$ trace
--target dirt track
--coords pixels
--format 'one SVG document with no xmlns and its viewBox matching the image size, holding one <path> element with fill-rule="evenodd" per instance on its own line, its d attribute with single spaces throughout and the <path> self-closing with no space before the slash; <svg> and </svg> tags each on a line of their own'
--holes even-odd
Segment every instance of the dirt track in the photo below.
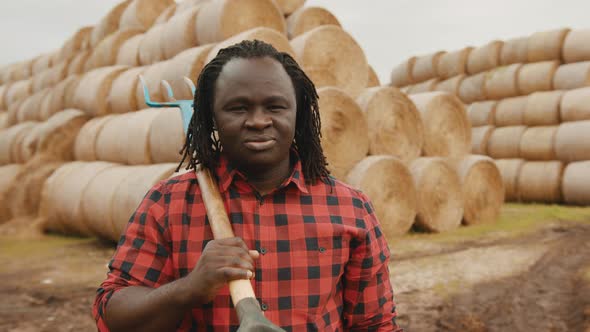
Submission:
<svg viewBox="0 0 590 332">
<path fill-rule="evenodd" d="M 391 245 L 393 254 L 391 277 L 396 293 L 400 323 L 409 331 L 590 331 L 590 223 L 562 221 L 558 218 L 520 234 L 506 236 L 506 232 L 454 238 L 448 241 L 436 241 L 428 235 L 403 238 Z M 94 323 L 90 314 L 90 309 L 96 287 L 105 276 L 107 262 L 113 251 L 112 245 L 89 239 L 71 239 L 52 236 L 39 239 L 15 240 L 4 235 L 0 226 L 0 327 L 0 331 L 95 331 Z"/>
</svg>

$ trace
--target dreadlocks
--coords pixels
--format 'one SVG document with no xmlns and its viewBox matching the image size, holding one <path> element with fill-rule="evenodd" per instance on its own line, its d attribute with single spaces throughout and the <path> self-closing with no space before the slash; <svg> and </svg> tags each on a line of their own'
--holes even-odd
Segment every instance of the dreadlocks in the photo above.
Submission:
<svg viewBox="0 0 590 332">
<path fill-rule="evenodd" d="M 215 84 L 225 64 L 235 58 L 249 58 L 270 57 L 281 63 L 292 81 L 295 90 L 297 106 L 295 135 L 293 146 L 299 154 L 306 182 L 313 183 L 320 179 L 325 180 L 328 176 L 327 163 L 320 144 L 321 132 L 321 126 L 318 103 L 318 96 L 314 85 L 294 59 L 286 53 L 277 51 L 273 46 L 258 40 L 252 41 L 244 41 L 229 47 L 220 50 L 216 57 L 204 67 L 198 79 L 194 100 L 194 112 L 189 125 L 184 146 L 180 152 L 183 156 L 182 160 L 177 169 L 178 170 L 188 157 L 187 169 L 195 169 L 198 164 L 210 169 L 216 168 L 221 147 L 220 143 L 214 132 L 213 101 L 215 90 Z"/>
</svg>

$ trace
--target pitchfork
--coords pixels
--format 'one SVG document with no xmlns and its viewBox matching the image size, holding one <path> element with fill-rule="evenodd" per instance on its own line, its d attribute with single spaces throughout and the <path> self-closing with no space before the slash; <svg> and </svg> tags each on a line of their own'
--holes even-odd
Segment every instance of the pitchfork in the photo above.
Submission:
<svg viewBox="0 0 590 332">
<path fill-rule="evenodd" d="M 240 324 L 239 331 L 247 332 L 260 331 L 278 332 L 283 330 L 273 324 L 265 318 L 256 299 L 252 286 L 249 280 L 235 280 L 229 282 L 230 295 L 233 303 L 236 308 Z M 234 237 L 234 234 L 216 183 L 209 170 L 200 166 L 195 170 L 196 174 L 212 232 L 215 239 Z M 180 109 L 183 122 L 184 133 L 187 132 L 193 113 L 194 105 L 193 100 L 175 100 L 171 85 L 164 79 L 161 84 L 166 88 L 169 102 L 155 102 L 151 100 L 148 88 L 143 76 L 139 75 L 143 88 L 145 102 L 149 107 L 156 108 L 172 107 Z M 184 76 L 184 81 L 194 96 L 195 92 L 195 84 L 188 78 Z"/>
</svg>

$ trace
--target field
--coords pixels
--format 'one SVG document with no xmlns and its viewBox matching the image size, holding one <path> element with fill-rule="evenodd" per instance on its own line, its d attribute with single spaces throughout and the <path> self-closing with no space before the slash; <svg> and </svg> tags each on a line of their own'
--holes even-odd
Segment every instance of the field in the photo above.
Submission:
<svg viewBox="0 0 590 332">
<path fill-rule="evenodd" d="M 391 242 L 392 259 L 390 269 L 398 305 L 399 323 L 409 331 L 590 331 L 590 208 L 532 205 L 506 204 L 497 224 L 466 227 L 445 234 L 428 234 L 412 233 Z M 114 250 L 112 244 L 93 239 L 68 238 L 55 235 L 40 235 L 25 231 L 28 220 L 17 220 L 0 228 L 0 331 L 96 331 L 90 312 L 95 290 L 105 276 L 107 263 Z"/>
</svg>

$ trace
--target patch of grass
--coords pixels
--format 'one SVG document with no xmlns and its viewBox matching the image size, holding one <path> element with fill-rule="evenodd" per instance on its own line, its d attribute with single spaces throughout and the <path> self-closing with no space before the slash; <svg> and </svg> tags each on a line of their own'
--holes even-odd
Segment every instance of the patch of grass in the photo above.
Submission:
<svg viewBox="0 0 590 332">
<path fill-rule="evenodd" d="M 16 259 L 33 256 L 51 255 L 55 253 L 55 249 L 61 248 L 66 246 L 92 242 L 96 240 L 92 238 L 85 238 L 69 237 L 54 235 L 48 235 L 38 239 L 13 239 L 5 237 L 0 237 L 0 259 Z"/>
<path fill-rule="evenodd" d="M 548 224 L 559 221 L 590 223 L 590 207 L 581 207 L 558 205 L 524 204 L 507 203 L 503 207 L 499 220 L 495 223 L 484 224 L 480 225 L 463 226 L 453 231 L 441 233 L 419 233 L 413 232 L 405 236 L 390 241 L 390 245 L 392 245 L 396 251 L 408 252 L 423 247 L 424 242 L 444 244 L 445 243 L 457 243 L 466 241 L 477 240 L 489 236 L 517 236 L 535 231 Z"/>
</svg>

